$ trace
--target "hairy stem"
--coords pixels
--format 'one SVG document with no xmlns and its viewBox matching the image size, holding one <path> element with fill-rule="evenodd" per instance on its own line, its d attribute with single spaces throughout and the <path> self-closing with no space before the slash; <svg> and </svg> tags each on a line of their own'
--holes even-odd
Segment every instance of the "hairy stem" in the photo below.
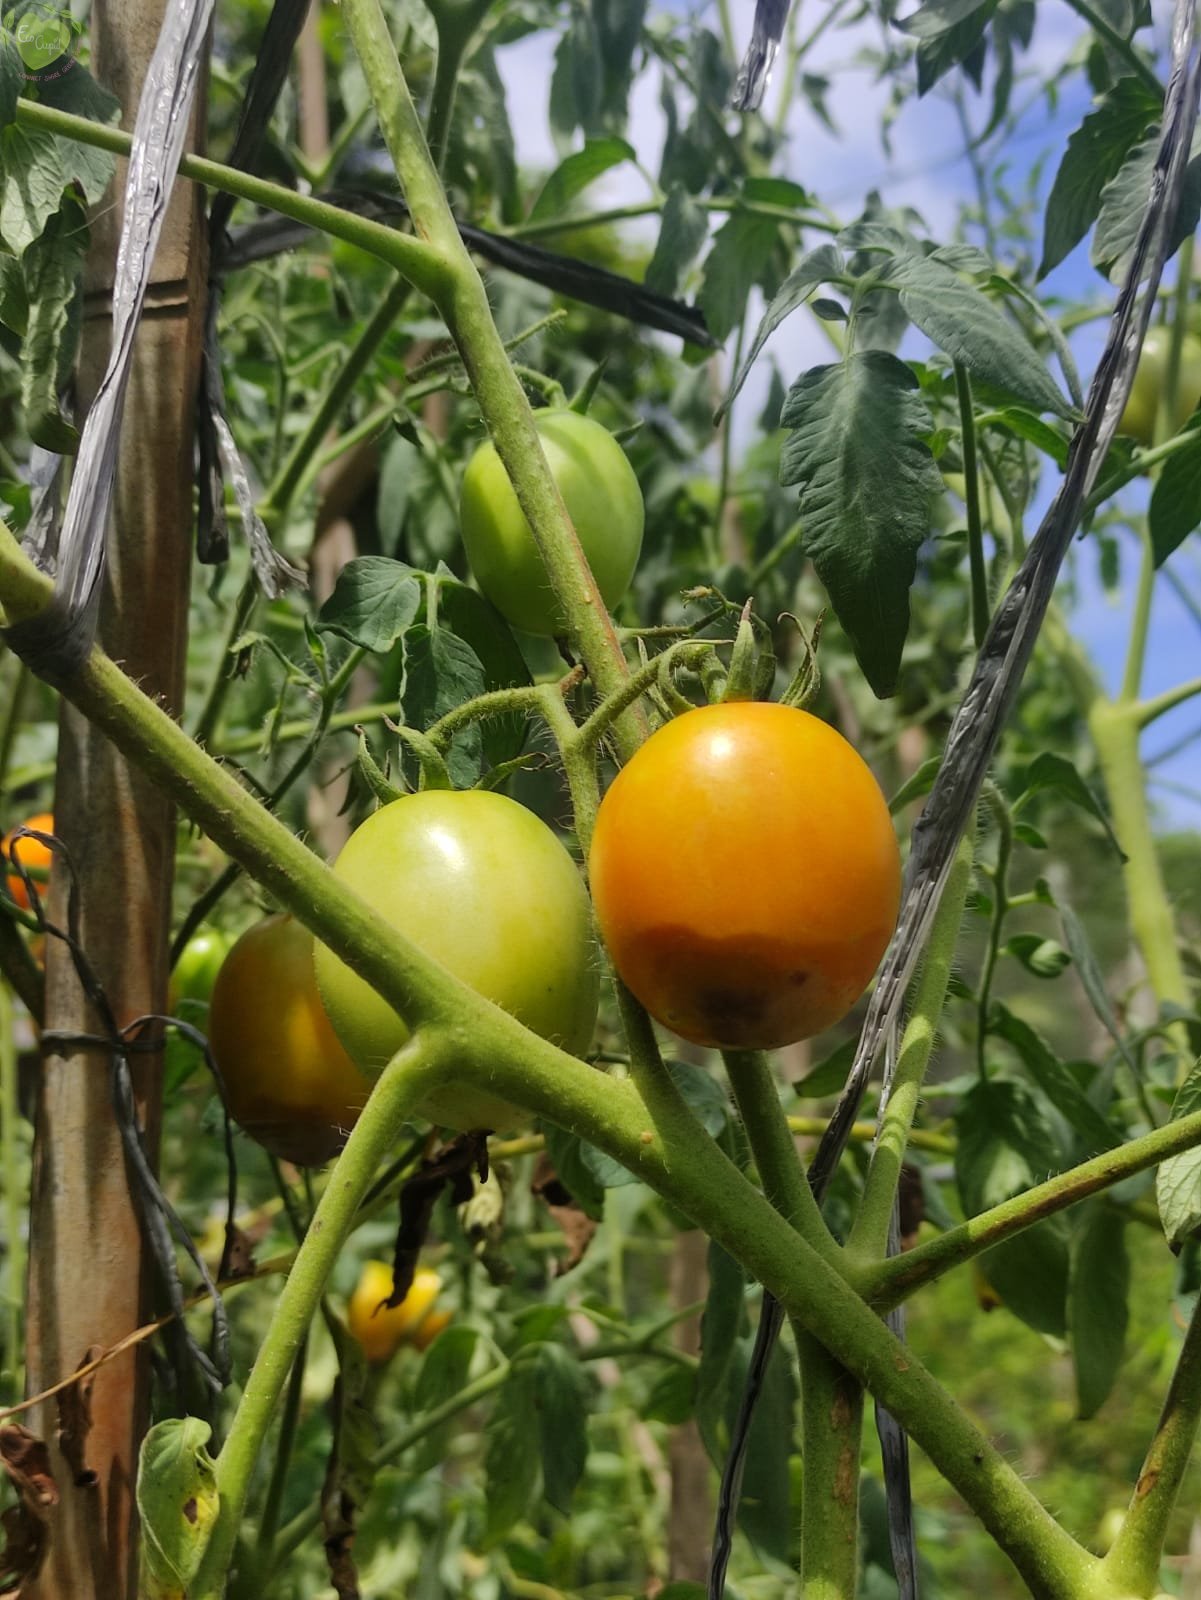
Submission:
<svg viewBox="0 0 1201 1600">
<path fill-rule="evenodd" d="M 904 1158 L 944 1004 L 972 872 L 974 831 L 969 825 L 961 839 L 934 920 L 911 1014 L 905 1027 L 894 1080 L 882 1114 L 859 1209 L 848 1242 L 848 1250 L 858 1258 L 879 1259 L 886 1253 L 891 1218 Z"/>
<path fill-rule="evenodd" d="M 1194 1445 L 1201 1416 L 1201 1298 L 1195 1305 L 1155 1434 L 1145 1458 L 1123 1525 L 1102 1566 L 1119 1587 L 1137 1595 L 1149 1594 L 1156 1588 L 1167 1528 Z"/>
<path fill-rule="evenodd" d="M 286 1382 L 319 1305 L 326 1282 L 377 1169 L 406 1119 L 439 1072 L 444 1044 L 436 1037 L 417 1033 L 388 1066 L 373 1089 L 324 1190 L 312 1222 L 285 1283 L 215 1468 L 221 1508 L 191 1593 L 193 1600 L 215 1600 L 224 1590 L 224 1577 L 235 1544 L 254 1466 Z"/>
<path fill-rule="evenodd" d="M 864 1403 L 863 1386 L 820 1343 L 798 1327 L 796 1332 L 802 1375 L 803 1450 L 801 1580 L 805 1600 L 852 1600 L 859 1594 L 859 1491 Z"/>
<path fill-rule="evenodd" d="M 855 1281 L 870 1302 L 884 1309 L 896 1305 L 918 1289 L 994 1245 L 1035 1224 L 1177 1154 L 1201 1144 L 1201 1111 L 1178 1119 L 1089 1160 L 990 1209 L 897 1257 L 878 1264 L 867 1273 L 855 1275 Z"/>
</svg>

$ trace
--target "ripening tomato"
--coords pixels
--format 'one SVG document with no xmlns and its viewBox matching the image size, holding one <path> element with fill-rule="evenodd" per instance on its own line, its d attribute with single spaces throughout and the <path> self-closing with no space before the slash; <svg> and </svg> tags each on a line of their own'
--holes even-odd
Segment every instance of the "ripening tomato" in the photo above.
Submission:
<svg viewBox="0 0 1201 1600">
<path fill-rule="evenodd" d="M 208 1020 L 209 1044 L 224 1083 L 231 1113 L 244 1131 L 272 1154 L 301 1166 L 321 1165 L 340 1149 L 368 1097 L 370 1085 L 344 1051 L 323 1009 L 313 977 L 313 935 L 291 916 L 273 915 L 253 926 L 236 942 L 222 965 L 212 992 Z"/>
<path fill-rule="evenodd" d="M 899 907 L 900 859 L 887 804 L 868 766 L 835 730 L 809 713 L 773 703 L 739 702 L 695 708 L 657 730 L 620 772 L 601 803 L 590 853 L 590 875 L 598 923 L 619 975 L 652 1016 L 693 1043 L 726 1048 L 774 1048 L 814 1035 L 843 1018 L 867 986 L 890 938 Z"/>
<path fill-rule="evenodd" d="M 1171 342 L 1171 331 L 1162 325 L 1149 330 L 1144 341 L 1131 391 L 1119 424 L 1119 432 L 1132 436 L 1146 448 L 1153 444 L 1157 413 L 1165 380 Z M 1183 336 L 1175 406 L 1169 420 L 1173 432 L 1178 432 L 1192 415 L 1201 399 L 1201 341 L 1189 332 Z"/>
<path fill-rule="evenodd" d="M 529 810 L 497 792 L 425 790 L 394 801 L 374 813 L 351 836 L 334 865 L 336 875 L 429 956 L 533 1030 L 576 1054 L 587 1047 L 596 1022 L 600 973 L 588 898 L 574 861 L 553 832 Z M 328 1015 L 350 1055 L 374 1077 L 409 1037 L 406 1025 L 389 1004 L 319 942 L 315 959 L 317 980 Z M 417 1113 L 447 1128 L 504 1130 L 521 1124 L 522 1112 L 487 1092 L 446 1086 L 428 1094 Z"/>
<path fill-rule="evenodd" d="M 427 1324 L 438 1318 L 437 1333 L 450 1319 L 448 1312 L 437 1312 L 432 1309 L 442 1286 L 440 1274 L 428 1268 L 418 1268 L 404 1300 L 395 1307 L 384 1306 L 393 1288 L 393 1268 L 386 1263 L 374 1260 L 365 1263 L 357 1285 L 348 1303 L 347 1319 L 350 1332 L 362 1349 L 367 1361 L 374 1364 L 389 1360 L 404 1343 L 413 1343 L 423 1350 L 435 1335 L 420 1343 Z"/>
<path fill-rule="evenodd" d="M 644 506 L 638 481 L 620 444 L 595 420 L 572 411 L 555 409 L 535 412 L 535 423 L 545 454 L 606 606 L 612 609 L 627 591 L 637 564 L 643 536 Z M 513 625 L 536 635 L 551 636 L 564 631 L 564 619 L 549 583 L 535 540 L 498 454 L 490 441 L 476 451 L 466 469 L 461 492 L 461 528 L 468 561 L 482 591 Z"/>
<path fill-rule="evenodd" d="M 17 845 L 17 855 L 22 866 L 30 870 L 40 900 L 45 900 L 46 882 L 38 874 L 48 873 L 53 863 L 53 851 L 36 839 L 25 836 Z M 14 902 L 23 909 L 31 910 L 30 900 L 21 876 L 12 868 L 10 850 L 16 831 L 14 827 L 0 842 L 0 852 L 7 870 L 7 890 Z M 50 834 L 54 833 L 54 818 L 52 813 L 41 813 L 30 817 L 22 825 L 35 831 Z"/>
</svg>

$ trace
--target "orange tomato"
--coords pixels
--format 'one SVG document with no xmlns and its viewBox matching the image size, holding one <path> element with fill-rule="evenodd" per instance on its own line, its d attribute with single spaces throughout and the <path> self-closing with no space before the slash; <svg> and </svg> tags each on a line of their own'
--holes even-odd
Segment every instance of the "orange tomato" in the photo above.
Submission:
<svg viewBox="0 0 1201 1600">
<path fill-rule="evenodd" d="M 22 877 L 11 866 L 10 847 L 17 829 L 13 828 L 0 842 L 0 849 L 7 869 L 7 887 L 9 894 L 18 906 L 26 910 L 32 909 Z M 34 838 L 23 838 L 17 846 L 17 855 L 22 865 L 32 871 L 49 871 L 53 861 L 53 851 Z M 28 818 L 23 826 L 45 833 L 54 833 L 53 813 L 41 813 Z M 39 898 L 44 900 L 46 887 L 45 880 L 34 879 Z"/>
<path fill-rule="evenodd" d="M 436 1309 L 429 1312 L 416 1330 L 412 1337 L 412 1343 L 417 1350 L 424 1353 L 439 1335 L 453 1321 L 453 1312 L 448 1309 Z"/>
<path fill-rule="evenodd" d="M 404 1342 L 417 1343 L 423 1350 L 445 1323 L 441 1321 L 423 1345 L 419 1340 L 427 1324 L 436 1317 L 449 1319 L 449 1313 L 433 1312 L 432 1307 L 441 1288 L 441 1277 L 430 1268 L 418 1268 L 404 1301 L 393 1308 L 383 1304 L 391 1294 L 393 1283 L 393 1267 L 380 1261 L 368 1261 L 364 1266 L 358 1283 L 348 1303 L 348 1327 L 370 1363 L 380 1363 L 390 1359 Z"/>
<path fill-rule="evenodd" d="M 716 1048 L 775 1048 L 818 1033 L 843 1018 L 866 988 L 887 945 L 898 913 L 901 871 L 897 842 L 884 797 L 864 760 L 834 729 L 808 713 L 774 703 L 736 702 L 693 709 L 658 730 L 619 773 L 600 806 L 590 853 L 591 884 L 599 926 L 619 976 L 654 1017 L 689 1041 Z"/>
<path fill-rule="evenodd" d="M 231 1114 L 247 1133 L 272 1154 L 301 1166 L 321 1165 L 340 1149 L 368 1097 L 370 1085 L 344 1051 L 327 1017 L 315 986 L 312 933 L 288 915 L 273 915 L 261 921 L 241 936 L 225 959 L 212 990 L 208 1022 L 210 1047 L 224 1082 Z"/>
</svg>

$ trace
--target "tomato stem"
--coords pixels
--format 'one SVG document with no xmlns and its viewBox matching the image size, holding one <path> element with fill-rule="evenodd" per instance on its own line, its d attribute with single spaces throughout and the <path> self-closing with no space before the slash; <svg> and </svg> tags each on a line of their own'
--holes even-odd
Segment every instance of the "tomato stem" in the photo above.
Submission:
<svg viewBox="0 0 1201 1600">
<path fill-rule="evenodd" d="M 1143 1463 L 1123 1524 L 1102 1566 L 1120 1593 L 1149 1594 L 1156 1588 L 1169 1518 L 1177 1499 L 1201 1421 L 1201 1299 L 1197 1299 L 1156 1430 Z"/>
<path fill-rule="evenodd" d="M 860 1203 L 848 1242 L 848 1251 L 860 1259 L 880 1260 L 886 1252 L 891 1218 L 902 1168 L 945 1001 L 972 873 L 975 829 L 969 825 L 962 836 L 933 921 L 925 959 L 911 1011 L 903 1036 L 891 1090 L 879 1114 L 876 1138 Z"/>
<path fill-rule="evenodd" d="M 234 1548 L 255 1464 L 281 1395 L 319 1305 L 328 1278 L 376 1172 L 408 1115 L 438 1079 L 445 1064 L 445 1039 L 435 1031 L 415 1034 L 384 1070 L 361 1113 L 326 1186 L 281 1294 L 215 1468 L 221 1509 L 191 1594 L 195 1600 L 216 1600 L 224 1588 L 224 1577 Z"/>
</svg>

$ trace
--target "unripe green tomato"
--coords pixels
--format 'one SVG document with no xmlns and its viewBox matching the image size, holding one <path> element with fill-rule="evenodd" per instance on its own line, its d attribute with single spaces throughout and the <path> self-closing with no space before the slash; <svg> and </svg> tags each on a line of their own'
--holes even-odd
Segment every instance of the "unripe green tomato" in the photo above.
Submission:
<svg viewBox="0 0 1201 1600">
<path fill-rule="evenodd" d="M 1171 342 L 1171 330 L 1156 326 L 1147 332 L 1130 394 L 1119 424 L 1119 431 L 1132 437 L 1145 447 L 1153 445 L 1157 412 L 1166 374 Z M 1178 432 L 1192 415 L 1201 397 L 1201 340 L 1186 332 L 1182 343 L 1175 409 L 1170 419 L 1172 433 Z"/>
<path fill-rule="evenodd" d="M 606 606 L 612 609 L 626 593 L 637 564 L 643 536 L 644 506 L 637 479 L 620 444 L 597 421 L 566 409 L 535 412 L 535 423 L 546 457 Z M 482 591 L 513 625 L 533 634 L 551 636 L 564 632 L 565 622 L 526 518 L 493 444 L 484 443 L 470 460 L 463 479 L 460 508 L 461 530 L 468 561 Z"/>
<path fill-rule="evenodd" d="M 187 943 L 171 974 L 169 989 L 169 1007 L 174 1010 L 179 1001 L 185 999 L 208 1003 L 219 972 L 232 944 L 230 937 L 219 929 L 201 927 Z"/>
<path fill-rule="evenodd" d="M 427 790 L 395 800 L 372 815 L 351 836 L 334 865 L 336 875 L 425 953 L 540 1035 L 577 1054 L 591 1041 L 598 1007 L 599 967 L 588 897 L 574 861 L 554 833 L 528 809 L 496 792 Z M 347 1051 L 369 1075 L 376 1076 L 408 1038 L 408 1028 L 391 1006 L 319 942 L 315 949 L 316 980 L 329 1018 Z M 416 1110 L 418 1115 L 450 1128 L 507 1130 L 524 1122 L 523 1113 L 486 1091 L 449 1085 L 432 1091 Z"/>
</svg>

